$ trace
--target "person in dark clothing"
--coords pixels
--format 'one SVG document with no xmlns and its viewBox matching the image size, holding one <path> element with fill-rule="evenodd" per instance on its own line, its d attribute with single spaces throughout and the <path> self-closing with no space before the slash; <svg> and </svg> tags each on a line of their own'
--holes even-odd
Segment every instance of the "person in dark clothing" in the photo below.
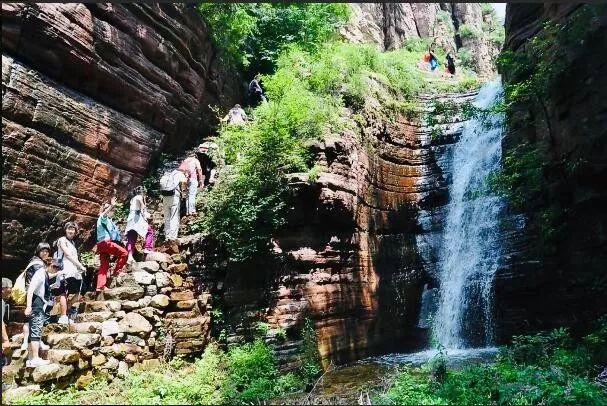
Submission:
<svg viewBox="0 0 607 406">
<path fill-rule="evenodd" d="M 216 144 L 212 142 L 205 142 L 198 147 L 198 154 L 199 160 L 201 164 L 204 181 L 204 187 L 215 184 L 216 172 L 216 164 L 211 157 L 210 152 L 210 148 L 216 148 Z"/>
<path fill-rule="evenodd" d="M 446 67 L 449 74 L 454 75 L 456 70 L 455 67 L 454 59 L 450 52 L 448 52 L 446 56 Z"/>
<path fill-rule="evenodd" d="M 265 96 L 259 82 L 260 80 L 260 76 L 258 73 L 254 78 L 249 84 L 248 93 L 249 98 L 251 106 L 255 106 L 262 102 L 266 102 Z"/>
</svg>

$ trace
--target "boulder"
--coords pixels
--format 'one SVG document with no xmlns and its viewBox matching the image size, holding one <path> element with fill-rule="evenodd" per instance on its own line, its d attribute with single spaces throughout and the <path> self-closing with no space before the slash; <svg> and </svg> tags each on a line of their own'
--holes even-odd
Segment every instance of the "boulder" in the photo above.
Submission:
<svg viewBox="0 0 607 406">
<path fill-rule="evenodd" d="M 160 288 L 165 287 L 170 285 L 171 281 L 171 279 L 169 273 L 165 272 L 160 272 L 156 274 L 156 280 L 155 282 L 157 287 Z"/>
<path fill-rule="evenodd" d="M 105 337 L 106 336 L 116 335 L 117 334 L 121 332 L 120 327 L 117 322 L 116 319 L 111 319 L 102 323 L 102 330 L 101 335 Z"/>
<path fill-rule="evenodd" d="M 144 296 L 144 290 L 141 286 L 137 285 L 138 286 L 124 286 L 105 290 L 104 295 L 105 298 L 125 301 L 126 300 L 138 300 Z"/>
<path fill-rule="evenodd" d="M 146 261 L 154 261 L 157 263 L 172 263 L 172 261 L 171 256 L 165 253 L 158 252 L 154 251 L 155 252 L 148 253 L 146 257 Z"/>
<path fill-rule="evenodd" d="M 136 313 L 128 313 L 119 323 L 120 328 L 122 332 L 129 333 L 138 333 L 142 332 L 149 333 L 152 329 L 152 325 L 142 316 Z"/>
<path fill-rule="evenodd" d="M 187 290 L 185 291 L 175 292 L 171 292 L 170 296 L 170 300 L 173 301 L 180 301 L 193 300 L 194 298 L 194 294 L 191 290 Z"/>
<path fill-rule="evenodd" d="M 128 368 L 129 370 L 128 364 L 124 361 L 119 361 L 118 369 L 117 371 L 117 375 L 121 377 L 125 377 L 128 373 Z"/>
<path fill-rule="evenodd" d="M 21 386 L 13 388 L 8 389 L 2 392 L 2 404 L 10 404 L 20 400 L 25 397 L 37 395 L 41 393 L 41 389 L 40 385 L 29 385 L 25 386 Z"/>
<path fill-rule="evenodd" d="M 100 311 L 102 312 L 83 313 L 76 315 L 75 320 L 78 323 L 88 323 L 92 322 L 101 323 L 111 318 L 113 313 L 109 311 Z"/>
<path fill-rule="evenodd" d="M 54 363 L 64 364 L 68 364 L 76 362 L 81 358 L 80 354 L 77 350 L 61 349 L 51 349 L 48 351 L 47 358 L 48 360 Z"/>
<path fill-rule="evenodd" d="M 106 357 L 102 354 L 96 354 L 98 355 L 94 355 L 91 360 L 91 363 L 93 367 L 98 367 L 106 363 Z"/>
<path fill-rule="evenodd" d="M 85 347 L 91 347 L 100 343 L 101 339 L 101 335 L 97 334 L 83 333 L 53 333 L 48 336 L 48 344 L 52 347 L 58 349 L 71 349 Z"/>
<path fill-rule="evenodd" d="M 180 264 L 173 264 L 168 267 L 168 272 L 171 273 L 181 273 L 185 272 L 188 268 L 188 265 L 183 263 L 178 263 Z"/>
<path fill-rule="evenodd" d="M 138 302 L 142 299 L 137 300 L 139 301 L 126 301 L 122 303 L 122 309 L 126 311 L 130 311 L 136 309 L 140 307 L 140 303 Z"/>
<path fill-rule="evenodd" d="M 192 300 L 188 300 L 182 301 L 177 302 L 176 306 L 178 309 L 185 310 L 189 310 L 193 308 L 196 305 L 197 301 L 198 300 L 193 299 Z"/>
<path fill-rule="evenodd" d="M 158 272 L 160 268 L 160 266 L 158 262 L 154 261 L 147 261 L 145 262 L 139 262 L 137 265 L 140 270 L 149 272 L 154 273 Z"/>
<path fill-rule="evenodd" d="M 81 390 L 87 387 L 92 382 L 93 378 L 93 374 L 91 370 L 88 370 L 81 374 L 77 379 L 75 383 L 75 385 L 76 389 Z"/>
<path fill-rule="evenodd" d="M 149 285 L 147 286 L 146 287 L 146 295 L 149 296 L 153 296 L 157 294 L 158 293 L 158 289 L 156 285 Z"/>
<path fill-rule="evenodd" d="M 169 304 L 169 297 L 165 295 L 161 294 L 160 294 L 153 296 L 150 302 L 150 306 L 151 306 L 162 309 L 167 307 Z"/>
<path fill-rule="evenodd" d="M 155 278 L 152 274 L 145 271 L 136 271 L 132 273 L 132 274 L 136 282 L 141 285 L 149 285 L 154 282 Z"/>
<path fill-rule="evenodd" d="M 74 367 L 71 365 L 62 365 L 50 363 L 52 364 L 44 365 L 35 368 L 32 374 L 32 378 L 35 383 L 39 383 L 44 382 L 51 380 L 55 380 L 69 375 L 74 372 Z"/>
<path fill-rule="evenodd" d="M 106 311 L 115 312 L 121 310 L 121 303 L 118 301 L 107 300 L 103 301 L 90 301 L 85 303 L 85 312 L 99 312 Z"/>
</svg>

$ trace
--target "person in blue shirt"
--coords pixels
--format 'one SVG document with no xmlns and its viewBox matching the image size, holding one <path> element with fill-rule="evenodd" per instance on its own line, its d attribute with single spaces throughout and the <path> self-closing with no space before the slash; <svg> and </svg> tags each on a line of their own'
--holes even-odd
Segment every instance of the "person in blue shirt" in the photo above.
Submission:
<svg viewBox="0 0 607 406">
<path fill-rule="evenodd" d="M 110 256 L 116 256 L 116 263 L 113 275 L 117 275 L 121 272 L 127 261 L 128 253 L 126 249 L 122 244 L 122 239 L 118 228 L 112 219 L 112 217 L 116 203 L 116 199 L 114 196 L 109 204 L 106 203 L 102 205 L 97 222 L 96 231 L 97 238 L 96 251 L 100 256 L 100 266 L 97 275 L 96 289 L 97 295 L 106 288 L 107 279 L 110 263 Z"/>
</svg>

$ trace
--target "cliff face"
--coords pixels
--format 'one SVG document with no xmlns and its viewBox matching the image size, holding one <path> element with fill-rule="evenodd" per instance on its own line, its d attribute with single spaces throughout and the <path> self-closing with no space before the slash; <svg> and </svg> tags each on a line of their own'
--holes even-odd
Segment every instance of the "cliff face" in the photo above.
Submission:
<svg viewBox="0 0 607 406">
<path fill-rule="evenodd" d="M 310 181 L 305 173 L 290 176 L 295 189 L 287 225 L 275 238 L 284 257 L 281 263 L 268 261 L 242 269 L 229 269 L 223 274 L 212 275 L 204 267 L 209 265 L 211 258 L 191 257 L 190 270 L 208 277 L 203 288 L 213 291 L 223 312 L 228 341 L 237 340 L 258 321 L 265 321 L 274 329 L 281 328 L 286 331 L 288 341 L 275 345 L 284 365 L 293 365 L 304 319 L 309 318 L 315 324 L 320 352 L 325 361 L 340 363 L 356 360 L 369 355 L 394 351 L 412 350 L 426 344 L 426 331 L 416 328 L 423 284 L 435 277 L 436 251 L 443 219 L 443 208 L 448 198 L 448 186 L 451 180 L 449 163 L 452 146 L 458 140 L 462 127 L 461 119 L 455 117 L 441 136 L 433 139 L 421 120 L 436 96 L 421 96 L 419 100 L 419 118 L 411 119 L 397 115 L 392 121 L 368 111 L 364 122 L 357 129 L 333 136 L 313 145 L 317 163 L 322 169 L 317 180 Z M 443 95 L 442 102 L 462 103 L 474 97 L 474 93 Z M 205 246 L 193 245 L 191 252 L 205 252 Z"/>
<path fill-rule="evenodd" d="M 351 42 L 362 43 L 375 43 L 385 50 L 400 48 L 407 40 L 419 38 L 427 38 L 433 40 L 436 46 L 454 52 L 462 48 L 469 50 L 472 56 L 472 64 L 475 70 L 482 76 L 491 76 L 496 73 L 492 62 L 500 48 L 480 34 L 483 30 L 483 22 L 486 17 L 482 14 L 480 3 L 354 3 L 350 5 L 352 12 L 350 22 L 342 30 L 342 35 Z M 472 28 L 477 35 L 461 38 L 458 29 L 464 24 Z"/>
<path fill-rule="evenodd" d="M 509 235 L 510 254 L 503 269 L 497 273 L 495 294 L 497 331 L 502 342 L 514 334 L 565 326 L 583 329 L 600 315 L 607 313 L 607 233 L 606 194 L 604 182 L 607 177 L 607 104 L 604 96 L 607 91 L 607 79 L 604 74 L 607 63 L 607 11 L 596 4 L 596 18 L 584 25 L 590 29 L 589 37 L 569 44 L 553 43 L 567 56 L 560 60 L 565 66 L 547 92 L 548 96 L 544 101 L 546 114 L 536 102 L 519 103 L 508 118 L 509 128 L 503 144 L 506 155 L 525 143 L 537 149 L 541 163 L 541 186 L 538 193 L 531 194 L 522 211 L 512 213 L 518 225 Z M 546 20 L 563 24 L 576 12 L 581 10 L 578 4 L 508 4 L 506 16 L 506 36 L 505 49 L 520 53 L 528 42 L 542 30 L 542 22 Z M 504 70 L 503 75 L 507 84 L 514 80 L 512 73 Z"/>
<path fill-rule="evenodd" d="M 167 4 L 44 4 L 2 3 L 2 48 L 3 216 L 3 260 L 28 256 L 36 243 L 57 232 L 67 219 L 76 220 L 88 230 L 96 216 L 100 203 L 116 188 L 120 197 L 141 181 L 151 158 L 161 150 L 174 151 L 205 136 L 214 119 L 208 105 L 228 105 L 237 99 L 239 91 L 234 81 L 219 67 L 205 26 L 190 6 Z"/>
</svg>

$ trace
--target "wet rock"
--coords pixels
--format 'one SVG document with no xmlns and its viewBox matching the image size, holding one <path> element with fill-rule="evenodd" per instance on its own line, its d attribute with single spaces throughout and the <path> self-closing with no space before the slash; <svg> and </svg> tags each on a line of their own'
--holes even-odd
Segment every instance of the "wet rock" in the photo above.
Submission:
<svg viewBox="0 0 607 406">
<path fill-rule="evenodd" d="M 136 313 L 128 313 L 119 323 L 120 328 L 122 332 L 129 333 L 138 333 L 142 332 L 149 333 L 152 329 L 152 325 L 142 316 Z"/>
</svg>

